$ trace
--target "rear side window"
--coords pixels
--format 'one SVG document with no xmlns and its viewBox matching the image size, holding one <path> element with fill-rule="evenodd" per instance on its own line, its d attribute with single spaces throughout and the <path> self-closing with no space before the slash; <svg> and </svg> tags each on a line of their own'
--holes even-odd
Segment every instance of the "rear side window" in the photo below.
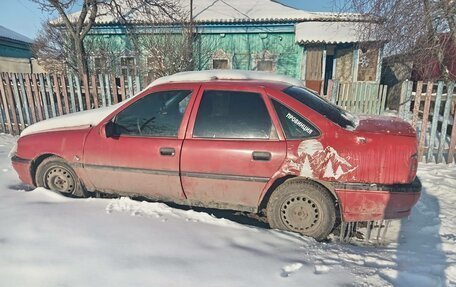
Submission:
<svg viewBox="0 0 456 287">
<path fill-rule="evenodd" d="M 174 90 L 172 91 L 165 91 L 153 93 L 148 95 L 127 107 L 116 116 L 114 128 L 117 135 L 143 136 L 152 137 L 176 137 L 192 91 L 188 90 Z"/>
<path fill-rule="evenodd" d="M 232 91 L 206 90 L 203 94 L 196 119 L 193 136 L 199 138 L 247 139 L 270 139 L 272 134 L 276 135 L 276 131 L 272 127 L 272 123 L 264 101 L 261 95 L 257 93 Z"/>
<path fill-rule="evenodd" d="M 307 138 L 316 137 L 320 135 L 318 129 L 305 119 L 296 113 L 280 103 L 274 100 L 272 100 L 274 106 L 277 113 L 286 137 L 288 139 L 300 139 Z"/>
<path fill-rule="evenodd" d="M 335 105 L 328 102 L 317 95 L 306 89 L 301 87 L 292 86 L 284 90 L 283 92 L 304 104 L 322 115 L 338 125 L 344 128 L 356 128 L 356 117 L 352 115 L 348 112 Z"/>
</svg>

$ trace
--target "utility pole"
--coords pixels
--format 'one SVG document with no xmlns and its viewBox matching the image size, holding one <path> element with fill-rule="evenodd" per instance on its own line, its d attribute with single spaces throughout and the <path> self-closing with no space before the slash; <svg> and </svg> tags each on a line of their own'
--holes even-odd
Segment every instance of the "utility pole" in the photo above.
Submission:
<svg viewBox="0 0 456 287">
<path fill-rule="evenodd" d="M 189 23 L 190 27 L 188 43 L 188 52 L 187 50 L 188 56 L 188 60 L 192 62 L 190 63 L 189 67 L 191 71 L 192 69 L 193 71 L 195 64 L 193 61 L 193 49 L 194 33 L 193 28 L 194 30 L 193 11 L 193 0 L 190 0 L 190 19 Z"/>
</svg>

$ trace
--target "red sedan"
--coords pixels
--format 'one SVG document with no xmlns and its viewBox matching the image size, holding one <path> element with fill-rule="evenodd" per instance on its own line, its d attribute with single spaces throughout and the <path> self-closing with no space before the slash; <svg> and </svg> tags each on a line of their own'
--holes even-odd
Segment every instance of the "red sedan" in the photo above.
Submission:
<svg viewBox="0 0 456 287">
<path fill-rule="evenodd" d="M 420 196 L 421 184 L 416 177 L 417 163 L 417 142 L 414 129 L 407 123 L 395 117 L 357 117 L 322 99 L 293 80 L 264 73 L 216 72 L 189 72 L 160 79 L 131 99 L 112 107 L 67 115 L 38 123 L 27 128 L 20 137 L 12 159 L 13 165 L 22 181 L 31 185 L 44 187 L 71 196 L 84 197 L 96 192 L 142 197 L 187 205 L 265 213 L 271 227 L 296 232 L 322 240 L 328 236 L 339 220 L 344 223 L 385 219 L 395 219 L 407 216 Z"/>
</svg>

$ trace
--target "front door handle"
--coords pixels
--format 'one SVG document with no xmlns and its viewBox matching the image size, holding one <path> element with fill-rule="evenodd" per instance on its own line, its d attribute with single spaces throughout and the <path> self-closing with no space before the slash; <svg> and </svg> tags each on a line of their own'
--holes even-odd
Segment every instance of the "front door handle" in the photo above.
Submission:
<svg viewBox="0 0 456 287">
<path fill-rule="evenodd" d="M 254 151 L 253 153 L 252 151 L 252 156 L 253 160 L 262 161 L 267 161 L 271 160 L 271 154 L 270 152 L 260 151 Z"/>
<path fill-rule="evenodd" d="M 161 148 L 160 149 L 160 155 L 165 156 L 174 156 L 175 154 L 175 149 L 173 148 L 167 147 L 163 147 Z"/>
</svg>

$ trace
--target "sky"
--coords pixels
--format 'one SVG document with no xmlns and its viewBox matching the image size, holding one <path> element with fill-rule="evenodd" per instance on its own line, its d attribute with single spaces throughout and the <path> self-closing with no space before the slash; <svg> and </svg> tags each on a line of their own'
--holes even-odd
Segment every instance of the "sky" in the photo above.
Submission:
<svg viewBox="0 0 456 287">
<path fill-rule="evenodd" d="M 38 6 L 30 0 L 0 0 L 1 5 L 0 14 L 0 25 L 33 39 L 39 31 L 42 22 L 49 18 L 49 14 L 41 11 Z M 284 4 L 309 11 L 331 11 L 333 0 L 279 0 Z"/>
</svg>

